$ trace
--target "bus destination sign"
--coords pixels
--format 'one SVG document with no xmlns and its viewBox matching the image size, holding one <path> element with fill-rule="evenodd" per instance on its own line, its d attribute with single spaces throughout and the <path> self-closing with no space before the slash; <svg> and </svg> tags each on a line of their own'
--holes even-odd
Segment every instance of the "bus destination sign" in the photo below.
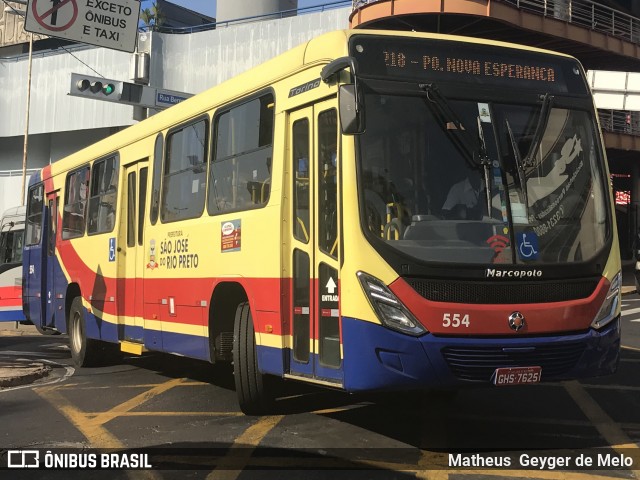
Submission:
<svg viewBox="0 0 640 480">
<path fill-rule="evenodd" d="M 556 82 L 556 76 L 555 69 L 550 66 L 532 65 L 513 63 L 503 63 L 490 60 L 483 60 L 468 58 L 445 57 L 425 55 L 417 59 L 409 57 L 401 51 L 383 51 L 384 63 L 388 69 L 420 68 L 424 71 L 443 72 L 464 75 L 477 75 L 547 82 Z"/>
<path fill-rule="evenodd" d="M 427 81 L 476 83 L 480 85 L 514 87 L 554 93 L 562 93 L 587 94 L 586 84 L 576 61 L 565 57 L 552 57 L 534 52 L 519 50 L 498 46 L 491 46 L 448 40 L 438 40 L 384 36 L 355 35 L 351 40 L 351 54 L 357 59 L 359 74 L 366 77 L 381 78 L 391 78 L 421 82 Z"/>
</svg>

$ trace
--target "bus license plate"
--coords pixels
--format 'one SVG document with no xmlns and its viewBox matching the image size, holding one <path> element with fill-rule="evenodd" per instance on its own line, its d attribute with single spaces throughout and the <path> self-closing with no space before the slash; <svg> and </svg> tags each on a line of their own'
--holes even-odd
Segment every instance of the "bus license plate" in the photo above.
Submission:
<svg viewBox="0 0 640 480">
<path fill-rule="evenodd" d="M 542 368 L 539 366 L 533 366 L 531 367 L 527 367 L 497 368 L 494 373 L 493 378 L 493 384 L 497 386 L 527 384 L 538 383 L 541 379 L 541 372 Z"/>
</svg>

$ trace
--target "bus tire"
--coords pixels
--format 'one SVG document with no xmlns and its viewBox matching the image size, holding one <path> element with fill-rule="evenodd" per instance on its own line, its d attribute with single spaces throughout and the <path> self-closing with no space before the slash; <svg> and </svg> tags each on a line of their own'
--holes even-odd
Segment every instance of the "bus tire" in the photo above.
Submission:
<svg viewBox="0 0 640 480">
<path fill-rule="evenodd" d="M 237 396 L 242 412 L 248 415 L 261 415 L 267 413 L 271 409 L 274 398 L 268 393 L 266 376 L 258 371 L 255 336 L 255 331 L 251 311 L 248 302 L 243 302 L 236 309 L 234 328 L 234 345 L 233 350 L 234 376 Z"/>
<path fill-rule="evenodd" d="M 82 298 L 79 296 L 74 298 L 70 309 L 69 326 L 68 330 L 69 338 L 69 343 L 73 362 L 76 367 L 88 367 L 98 365 L 100 358 L 100 342 L 86 337 L 86 332 L 85 309 L 82 303 Z"/>
</svg>

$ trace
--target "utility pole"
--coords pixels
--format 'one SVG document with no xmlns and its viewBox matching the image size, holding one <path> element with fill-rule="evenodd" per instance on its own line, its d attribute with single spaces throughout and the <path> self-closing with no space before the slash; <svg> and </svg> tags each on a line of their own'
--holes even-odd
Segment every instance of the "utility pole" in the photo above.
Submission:
<svg viewBox="0 0 640 480">
<path fill-rule="evenodd" d="M 21 200 L 21 205 L 24 205 L 25 199 L 26 179 L 28 148 L 29 123 L 30 103 L 31 89 L 32 67 L 33 39 L 33 33 L 29 32 L 29 51 L 28 62 L 27 85 L 26 105 L 25 122 L 24 144 L 23 149 L 22 177 Z"/>
<path fill-rule="evenodd" d="M 32 76 L 32 64 L 33 42 L 33 33 L 29 32 L 28 31 L 29 45 L 27 81 L 26 104 L 25 127 L 23 153 L 22 172 L 21 205 L 24 205 L 25 199 L 27 162 L 28 150 L 29 117 L 30 109 L 31 80 Z M 10 6 L 7 6 L 4 11 L 6 13 L 25 17 L 25 12 L 22 10 L 18 10 Z M 18 3 L 23 5 L 27 5 L 27 0 L 12 0 L 13 3 Z"/>
</svg>

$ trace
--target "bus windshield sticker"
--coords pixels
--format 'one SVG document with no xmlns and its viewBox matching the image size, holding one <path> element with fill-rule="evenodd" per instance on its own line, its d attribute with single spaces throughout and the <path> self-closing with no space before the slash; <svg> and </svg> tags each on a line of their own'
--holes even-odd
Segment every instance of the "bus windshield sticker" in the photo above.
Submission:
<svg viewBox="0 0 640 480">
<path fill-rule="evenodd" d="M 486 103 L 478 103 L 479 119 L 480 117 L 481 122 L 486 123 L 491 123 L 491 117 L 489 107 L 490 106 Z"/>
<path fill-rule="evenodd" d="M 241 220 L 239 219 L 223 222 L 221 223 L 221 252 L 241 251 Z"/>
<path fill-rule="evenodd" d="M 537 260 L 539 251 L 538 242 L 538 237 L 534 232 L 530 231 L 526 232 L 517 233 L 518 254 L 522 260 Z"/>
</svg>

